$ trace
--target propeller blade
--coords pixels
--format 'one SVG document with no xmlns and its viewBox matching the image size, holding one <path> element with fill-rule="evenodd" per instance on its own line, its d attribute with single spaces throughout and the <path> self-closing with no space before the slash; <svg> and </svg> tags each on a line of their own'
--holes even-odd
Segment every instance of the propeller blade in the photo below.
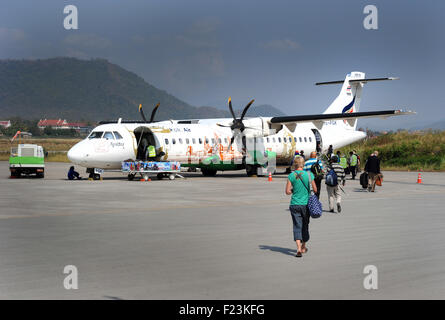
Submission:
<svg viewBox="0 0 445 320">
<path fill-rule="evenodd" d="M 229 127 L 229 128 L 232 126 L 228 125 L 224 125 L 219 123 L 217 123 L 218 126 L 223 127 Z"/>
<path fill-rule="evenodd" d="M 151 115 L 150 122 L 151 123 L 153 122 L 154 118 L 155 115 L 157 110 L 160 105 L 159 101 L 156 106 L 154 108 Z"/>
<path fill-rule="evenodd" d="M 229 97 L 228 102 L 230 111 L 233 117 L 233 119 L 236 119 L 236 117 L 232 107 L 231 97 Z"/>
<path fill-rule="evenodd" d="M 140 104 L 139 107 L 139 111 L 143 120 L 146 122 L 148 122 L 145 117 L 142 107 L 142 104 Z"/>
<path fill-rule="evenodd" d="M 235 138 L 236 137 L 232 136 L 228 147 L 228 151 L 230 151 L 230 150 Z"/>
<path fill-rule="evenodd" d="M 252 100 L 247 104 L 242 113 L 240 120 L 244 120 L 243 119 L 249 108 L 253 103 L 255 101 L 254 99 Z"/>
</svg>

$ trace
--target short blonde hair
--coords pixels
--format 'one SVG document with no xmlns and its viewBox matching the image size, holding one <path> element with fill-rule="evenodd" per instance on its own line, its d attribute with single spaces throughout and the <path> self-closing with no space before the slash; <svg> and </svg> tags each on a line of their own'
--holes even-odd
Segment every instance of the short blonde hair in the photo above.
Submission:
<svg viewBox="0 0 445 320">
<path fill-rule="evenodd" d="M 303 168 L 305 161 L 302 156 L 296 156 L 294 159 L 293 165 L 292 169 L 295 170 L 297 170 L 299 168 Z"/>
<path fill-rule="evenodd" d="M 379 152 L 378 151 L 374 151 L 375 156 L 378 156 Z"/>
</svg>

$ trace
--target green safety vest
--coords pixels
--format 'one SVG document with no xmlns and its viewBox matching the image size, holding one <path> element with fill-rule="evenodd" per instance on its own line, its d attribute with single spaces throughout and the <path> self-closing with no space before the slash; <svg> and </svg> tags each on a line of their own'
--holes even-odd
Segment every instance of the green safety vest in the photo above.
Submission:
<svg viewBox="0 0 445 320">
<path fill-rule="evenodd" d="M 340 160 L 340 165 L 343 169 L 347 168 L 347 161 L 346 157 L 341 157 Z"/>
<path fill-rule="evenodd" d="M 148 148 L 148 153 L 149 151 L 148 156 L 151 157 L 149 158 L 156 157 L 156 150 L 154 146 L 152 145 L 151 144 Z"/>
<path fill-rule="evenodd" d="M 356 166 L 357 164 L 357 156 L 353 154 L 351 157 L 350 164 L 352 166 Z"/>
</svg>

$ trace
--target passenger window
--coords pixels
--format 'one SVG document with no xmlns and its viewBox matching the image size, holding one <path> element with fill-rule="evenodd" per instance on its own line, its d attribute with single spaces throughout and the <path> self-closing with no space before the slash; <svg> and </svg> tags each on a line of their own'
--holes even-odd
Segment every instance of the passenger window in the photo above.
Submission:
<svg viewBox="0 0 445 320">
<path fill-rule="evenodd" d="M 224 138 L 225 144 L 228 144 L 228 139 L 226 138 Z"/>
<path fill-rule="evenodd" d="M 202 144 L 203 143 L 201 138 L 199 138 L 199 144 Z"/>
<path fill-rule="evenodd" d="M 210 139 L 206 138 L 205 139 L 206 144 L 209 144 L 209 140 Z"/>
<path fill-rule="evenodd" d="M 115 131 L 113 132 L 116 139 L 116 140 L 120 140 L 124 138 L 119 134 L 120 133 Z"/>
<path fill-rule="evenodd" d="M 165 142 L 165 144 L 168 145 L 169 143 L 169 141 L 166 137 Z"/>
<path fill-rule="evenodd" d="M 302 138 L 300 136 L 299 138 L 299 142 L 301 143 L 302 142 Z"/>
<path fill-rule="evenodd" d="M 294 142 L 297 142 L 297 138 L 295 136 L 294 138 Z"/>
<path fill-rule="evenodd" d="M 274 138 L 272 138 L 274 144 L 276 141 L 276 139 Z"/>
<path fill-rule="evenodd" d="M 304 141 L 307 142 L 307 139 L 308 138 L 304 137 Z"/>
<path fill-rule="evenodd" d="M 218 144 L 221 144 L 222 142 L 220 138 L 218 138 Z"/>
<path fill-rule="evenodd" d="M 102 137 L 105 139 L 110 140 L 114 140 L 114 136 L 113 136 L 112 132 L 105 132 L 104 136 Z"/>
<path fill-rule="evenodd" d="M 186 138 L 186 144 L 190 144 L 190 142 L 189 138 Z"/>
<path fill-rule="evenodd" d="M 196 139 L 194 138 L 192 138 L 192 143 L 195 144 L 196 144 Z"/>
<path fill-rule="evenodd" d="M 103 133 L 104 132 L 98 131 L 94 131 L 89 135 L 88 139 L 100 139 L 102 137 Z"/>
<path fill-rule="evenodd" d="M 284 142 L 287 142 L 287 138 L 285 137 L 283 138 Z"/>
<path fill-rule="evenodd" d="M 310 138 L 309 136 L 309 141 L 312 142 L 311 136 Z"/>
<path fill-rule="evenodd" d="M 212 145 L 216 144 L 215 143 L 215 139 L 213 138 L 210 140 L 212 141 Z"/>
<path fill-rule="evenodd" d="M 278 142 L 281 143 L 281 137 L 278 137 Z"/>
<path fill-rule="evenodd" d="M 266 138 L 267 143 L 269 143 L 269 138 Z"/>
<path fill-rule="evenodd" d="M 176 142 L 175 138 L 172 138 L 172 144 L 176 144 Z"/>
<path fill-rule="evenodd" d="M 179 138 L 178 140 L 181 145 L 183 142 L 182 138 Z"/>
</svg>

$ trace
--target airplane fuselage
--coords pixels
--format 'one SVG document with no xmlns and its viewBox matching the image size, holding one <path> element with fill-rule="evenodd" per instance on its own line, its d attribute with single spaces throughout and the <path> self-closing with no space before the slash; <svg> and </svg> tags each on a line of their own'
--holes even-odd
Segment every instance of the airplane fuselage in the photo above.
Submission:
<svg viewBox="0 0 445 320">
<path fill-rule="evenodd" d="M 190 123 L 186 121 L 164 121 L 150 124 L 132 123 L 113 123 L 100 125 L 93 130 L 90 136 L 77 144 L 69 151 L 68 156 L 73 163 L 89 168 L 120 169 L 123 161 L 137 158 L 141 135 L 149 135 L 155 145 L 157 153 L 164 152 L 165 154 L 158 160 L 165 161 L 179 161 L 184 166 L 206 167 L 210 165 L 204 161 L 210 157 L 218 156 L 219 161 L 211 164 L 219 170 L 242 168 L 243 144 L 237 140 L 229 147 L 232 132 L 230 128 L 220 127 L 217 123 L 228 123 L 232 119 L 206 119 Z M 319 144 L 318 149 L 324 153 L 330 144 L 336 149 L 355 142 L 365 138 L 365 132 L 344 129 L 340 121 L 329 121 L 319 130 L 311 123 L 299 123 L 292 132 L 287 126 L 283 126 L 277 133 L 248 139 L 247 148 L 247 153 L 254 150 L 261 153 L 268 151 L 276 154 L 276 164 L 283 165 L 290 163 L 296 151 L 303 150 L 306 155 L 317 150 L 317 140 Z"/>
</svg>

